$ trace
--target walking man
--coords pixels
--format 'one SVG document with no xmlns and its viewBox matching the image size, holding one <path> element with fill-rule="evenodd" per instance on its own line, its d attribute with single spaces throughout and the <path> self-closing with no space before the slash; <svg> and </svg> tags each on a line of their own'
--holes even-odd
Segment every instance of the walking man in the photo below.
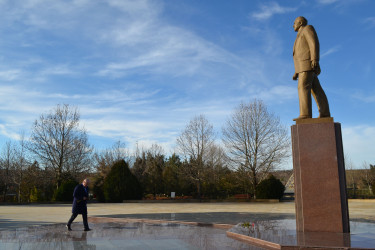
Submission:
<svg viewBox="0 0 375 250">
<path fill-rule="evenodd" d="M 78 215 L 78 214 L 82 214 L 84 229 L 84 231 L 89 231 L 91 230 L 88 225 L 87 216 L 87 201 L 89 192 L 88 187 L 89 183 L 90 183 L 89 179 L 84 179 L 82 183 L 82 184 L 77 185 L 74 190 L 73 195 L 74 198 L 72 208 L 72 214 L 66 226 L 69 231 L 71 231 L 71 225 L 74 220 Z"/>
<path fill-rule="evenodd" d="M 319 118 L 326 117 L 330 117 L 330 112 L 327 98 L 320 84 L 318 77 L 321 71 L 319 64 L 319 39 L 313 26 L 307 24 L 307 20 L 301 16 L 296 18 L 293 27 L 297 34 L 293 49 L 293 56 L 295 68 L 295 72 L 293 76 L 293 80 L 298 80 L 298 90 L 300 114 L 298 118 L 292 119 L 294 120 L 312 118 L 312 111 L 311 94 L 312 94 L 317 104 L 319 112 Z"/>
</svg>

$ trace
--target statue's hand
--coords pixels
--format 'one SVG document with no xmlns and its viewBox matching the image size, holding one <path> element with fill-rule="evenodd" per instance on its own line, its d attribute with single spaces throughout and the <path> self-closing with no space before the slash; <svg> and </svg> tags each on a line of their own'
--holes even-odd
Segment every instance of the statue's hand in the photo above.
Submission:
<svg viewBox="0 0 375 250">
<path fill-rule="evenodd" d="M 317 74 L 315 75 L 319 75 L 321 72 L 320 66 L 318 61 L 317 60 L 313 60 L 311 63 L 311 64 L 313 71 Z"/>
<path fill-rule="evenodd" d="M 316 60 L 312 60 L 311 65 L 312 69 L 314 70 L 319 66 L 319 62 Z"/>
<path fill-rule="evenodd" d="M 297 80 L 298 78 L 298 73 L 294 73 L 293 78 L 293 80 Z"/>
</svg>

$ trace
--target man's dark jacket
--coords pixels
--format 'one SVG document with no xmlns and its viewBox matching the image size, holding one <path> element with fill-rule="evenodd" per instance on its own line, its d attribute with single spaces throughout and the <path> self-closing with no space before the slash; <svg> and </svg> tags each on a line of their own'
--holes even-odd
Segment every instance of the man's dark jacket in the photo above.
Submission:
<svg viewBox="0 0 375 250">
<path fill-rule="evenodd" d="M 83 200 L 84 197 L 88 198 L 88 191 L 89 193 L 88 187 L 86 188 L 82 185 L 84 184 L 80 184 L 76 186 L 73 193 L 74 201 L 73 199 L 72 213 L 81 214 L 87 214 L 87 200 Z"/>
</svg>

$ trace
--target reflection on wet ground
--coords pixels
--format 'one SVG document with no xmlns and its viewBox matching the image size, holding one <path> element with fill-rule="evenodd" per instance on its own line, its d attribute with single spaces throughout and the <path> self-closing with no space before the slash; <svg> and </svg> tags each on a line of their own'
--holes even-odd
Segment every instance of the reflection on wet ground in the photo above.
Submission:
<svg viewBox="0 0 375 250">
<path fill-rule="evenodd" d="M 170 213 L 148 214 L 124 214 L 100 216 L 89 218 L 89 223 L 93 230 L 85 233 L 81 222 L 73 223 L 71 232 L 67 231 L 64 224 L 54 224 L 34 226 L 26 225 L 17 228 L 11 227 L 0 229 L 0 249 L 142 249 L 261 249 L 257 247 L 231 237 L 230 233 L 258 238 L 282 245 L 295 246 L 299 245 L 306 246 L 315 246 L 362 247 L 369 248 L 375 246 L 375 221 L 351 221 L 351 234 L 340 234 L 318 233 L 302 234 L 296 233 L 295 215 L 287 214 L 215 212 L 207 213 Z"/>
<path fill-rule="evenodd" d="M 252 220 L 262 221 L 267 220 L 295 219 L 295 214 L 269 213 L 255 213 L 233 212 L 208 212 L 206 213 L 161 213 L 139 214 L 123 214 L 103 215 L 99 215 L 96 217 L 119 218 L 148 219 L 153 220 L 165 220 L 176 221 L 195 222 L 213 224 L 228 224 L 235 225 L 241 222 Z"/>
<path fill-rule="evenodd" d="M 83 232 L 81 223 L 72 223 L 73 231 L 66 231 L 65 224 L 44 225 L 25 228 L 21 228 L 14 230 L 6 230 L 0 231 L 0 249 L 181 249 L 260 249 L 226 236 L 226 229 L 220 229 L 212 227 L 204 227 L 172 223 L 145 223 L 137 222 L 115 223 L 89 223 L 93 230 L 88 232 Z"/>
<path fill-rule="evenodd" d="M 320 247 L 330 247 L 375 248 L 375 223 L 350 221 L 351 234 L 320 232 L 306 232 L 304 233 L 296 231 L 296 224 L 295 220 L 287 219 L 282 220 L 251 221 L 237 224 L 236 226 L 230 229 L 228 235 L 236 237 L 236 234 L 243 236 L 249 236 L 255 239 L 259 239 L 285 246 L 297 246 Z"/>
</svg>

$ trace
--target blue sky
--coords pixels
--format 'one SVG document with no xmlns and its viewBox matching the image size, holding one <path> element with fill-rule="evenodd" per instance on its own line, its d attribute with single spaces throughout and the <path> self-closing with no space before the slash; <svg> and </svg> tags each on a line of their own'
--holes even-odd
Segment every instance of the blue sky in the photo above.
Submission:
<svg viewBox="0 0 375 250">
<path fill-rule="evenodd" d="M 317 31 L 320 40 L 322 73 L 319 77 L 328 98 L 334 120 L 342 124 L 344 151 L 355 167 L 360 167 L 365 162 L 375 164 L 375 120 L 374 116 L 375 100 L 374 73 L 375 67 L 375 1 L 369 0 L 264 1 L 234 0 L 199 1 L 195 0 L 136 1 L 118 0 L 70 0 L 58 1 L 36 0 L 0 0 L 0 147 L 8 140 L 17 140 L 22 132 L 29 134 L 33 123 L 41 114 L 49 111 L 58 104 L 65 103 L 79 107 L 81 115 L 81 123 L 88 131 L 90 143 L 98 149 L 109 147 L 118 140 L 125 142 L 131 150 L 137 144 L 147 147 L 154 143 L 161 144 L 169 155 L 174 150 L 176 138 L 190 119 L 203 113 L 214 126 L 220 139 L 221 128 L 235 107 L 242 101 L 251 101 L 254 97 L 263 100 L 270 110 L 278 116 L 288 129 L 293 123 L 292 119 L 298 116 L 297 82 L 291 80 L 294 72 L 292 50 L 296 34 L 292 27 L 295 17 L 304 15 Z M 312 115 L 317 116 L 317 110 L 314 102 Z"/>
</svg>

